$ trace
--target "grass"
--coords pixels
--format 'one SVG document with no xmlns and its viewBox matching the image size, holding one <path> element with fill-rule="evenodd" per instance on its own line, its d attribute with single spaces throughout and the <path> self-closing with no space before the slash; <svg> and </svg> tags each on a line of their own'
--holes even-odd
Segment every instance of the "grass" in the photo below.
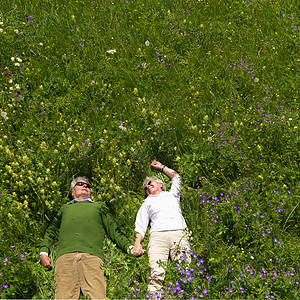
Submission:
<svg viewBox="0 0 300 300">
<path fill-rule="evenodd" d="M 106 202 L 129 237 L 133 235 L 135 216 L 144 196 L 141 182 L 150 173 L 149 164 L 154 158 L 179 171 L 183 179 L 182 208 L 192 236 L 192 267 L 183 274 L 184 264 L 169 263 L 164 289 L 165 295 L 148 295 L 146 289 L 149 273 L 147 255 L 137 259 L 123 255 L 110 241 L 106 241 L 107 260 L 105 264 L 108 283 L 108 297 L 112 299 L 164 297 L 191 299 L 208 298 L 212 299 L 295 298 L 299 295 L 299 140 L 299 6 L 296 1 L 129 1 L 102 2 L 82 0 L 74 1 L 4 1 L 0 10 L 0 51 L 1 55 L 0 78 L 0 148 L 2 152 L 0 163 L 1 182 L 0 281 L 1 298 L 54 298 L 53 271 L 47 272 L 39 266 L 38 247 L 45 230 L 61 205 L 67 201 L 70 180 L 81 173 L 94 179 L 94 200 Z"/>
</svg>

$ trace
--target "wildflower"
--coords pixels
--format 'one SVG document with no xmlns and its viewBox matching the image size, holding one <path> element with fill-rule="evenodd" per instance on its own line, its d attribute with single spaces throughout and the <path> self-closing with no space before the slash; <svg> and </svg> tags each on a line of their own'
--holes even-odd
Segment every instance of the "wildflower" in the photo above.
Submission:
<svg viewBox="0 0 300 300">
<path fill-rule="evenodd" d="M 146 46 L 148 47 L 150 44 L 151 43 L 147 40 L 145 43 Z"/>
<path fill-rule="evenodd" d="M 254 82 L 258 82 L 259 80 L 259 78 L 255 78 L 254 81 Z"/>
<path fill-rule="evenodd" d="M 116 49 L 113 49 L 105 51 L 109 54 L 113 54 L 116 53 Z"/>
<path fill-rule="evenodd" d="M 3 263 L 7 263 L 8 259 L 9 258 L 5 258 L 4 260 L 3 258 Z"/>
<path fill-rule="evenodd" d="M 1 110 L 1 115 L 6 121 L 8 119 L 7 114 L 6 112 L 2 111 Z"/>
<path fill-rule="evenodd" d="M 118 127 L 126 133 L 127 132 L 127 128 L 122 125 L 121 125 Z"/>
</svg>

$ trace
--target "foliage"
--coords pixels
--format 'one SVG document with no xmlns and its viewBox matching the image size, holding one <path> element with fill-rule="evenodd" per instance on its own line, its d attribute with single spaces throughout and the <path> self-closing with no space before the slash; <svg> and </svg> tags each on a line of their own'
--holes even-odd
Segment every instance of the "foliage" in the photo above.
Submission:
<svg viewBox="0 0 300 300">
<path fill-rule="evenodd" d="M 0 10 L 0 148 L 2 155 L 0 162 L 0 223 L 0 298 L 54 298 L 53 271 L 43 270 L 39 263 L 39 242 L 52 219 L 69 195 L 69 183 L 75 175 L 88 175 L 94 181 L 93 200 L 106 202 L 129 237 L 133 236 L 135 216 L 145 194 L 140 183 L 150 174 L 149 165 L 154 158 L 179 171 L 183 180 L 182 209 L 192 235 L 192 263 L 184 267 L 175 262 L 168 262 L 164 291 L 156 295 L 147 294 L 147 279 L 149 275 L 147 256 L 136 259 L 121 253 L 110 241 L 106 241 L 106 260 L 104 264 L 108 281 L 108 298 L 209 298 L 214 299 L 299 298 L 299 164 L 299 60 L 299 19 L 297 2 L 280 0 L 210 1 L 141 1 L 119 0 L 114 2 L 82 0 L 74 1 L 39 0 L 35 1 L 3 0 Z M 147 245 L 148 235 L 142 245 Z"/>
</svg>

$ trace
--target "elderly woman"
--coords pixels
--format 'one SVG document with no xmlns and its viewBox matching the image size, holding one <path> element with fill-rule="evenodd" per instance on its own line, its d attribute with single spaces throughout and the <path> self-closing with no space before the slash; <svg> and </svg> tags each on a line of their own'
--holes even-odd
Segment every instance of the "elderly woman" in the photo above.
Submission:
<svg viewBox="0 0 300 300">
<path fill-rule="evenodd" d="M 150 221 L 150 236 L 148 248 L 148 253 L 151 272 L 151 278 L 148 287 L 149 292 L 155 292 L 161 290 L 165 275 L 165 269 L 161 266 L 159 266 L 158 261 L 161 261 L 166 264 L 170 255 L 171 260 L 178 258 L 177 252 L 179 246 L 187 252 L 189 251 L 189 243 L 184 234 L 184 230 L 187 226 L 180 207 L 180 190 L 181 180 L 178 173 L 157 161 L 153 161 L 150 166 L 151 168 L 162 172 L 172 180 L 172 185 L 170 191 L 167 191 L 163 182 L 155 177 L 147 177 L 143 184 L 147 197 L 137 213 L 135 226 L 136 236 L 135 245 L 133 250 L 138 252 L 141 247 L 141 242 L 144 238 L 149 223 Z M 187 259 L 189 262 L 190 258 L 187 254 Z"/>
</svg>

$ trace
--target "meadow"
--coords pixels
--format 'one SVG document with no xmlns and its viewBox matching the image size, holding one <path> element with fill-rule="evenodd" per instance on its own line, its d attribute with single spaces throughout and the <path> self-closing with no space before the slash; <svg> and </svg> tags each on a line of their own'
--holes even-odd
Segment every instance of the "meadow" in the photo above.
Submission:
<svg viewBox="0 0 300 300">
<path fill-rule="evenodd" d="M 163 293 L 152 294 L 147 293 L 147 280 L 150 275 L 147 255 L 135 258 L 125 255 L 109 240 L 105 241 L 106 259 L 104 265 L 107 282 L 107 298 L 112 299 L 295 299 L 299 296 L 299 220 L 300 177 L 299 166 L 300 151 L 299 128 L 299 25 L 299 3 L 295 0 L 210 0 L 151 0 L 120 0 L 102 1 L 80 0 L 2 0 L 0 10 L 0 220 L 0 299 L 50 299 L 54 297 L 54 272 L 42 268 L 39 261 L 39 244 L 47 227 L 61 206 L 68 201 L 70 180 L 77 175 L 86 175 L 93 179 L 93 200 L 106 202 L 127 236 L 133 240 L 135 216 L 145 196 L 142 184 L 144 177 L 154 174 L 148 167 L 154 158 L 179 172 L 183 181 L 181 205 L 189 230 L 192 261 L 188 267 L 184 261 L 168 263 Z M 147 248 L 148 234 L 142 245 Z M 170 188 L 170 183 L 161 175 Z"/>
</svg>

